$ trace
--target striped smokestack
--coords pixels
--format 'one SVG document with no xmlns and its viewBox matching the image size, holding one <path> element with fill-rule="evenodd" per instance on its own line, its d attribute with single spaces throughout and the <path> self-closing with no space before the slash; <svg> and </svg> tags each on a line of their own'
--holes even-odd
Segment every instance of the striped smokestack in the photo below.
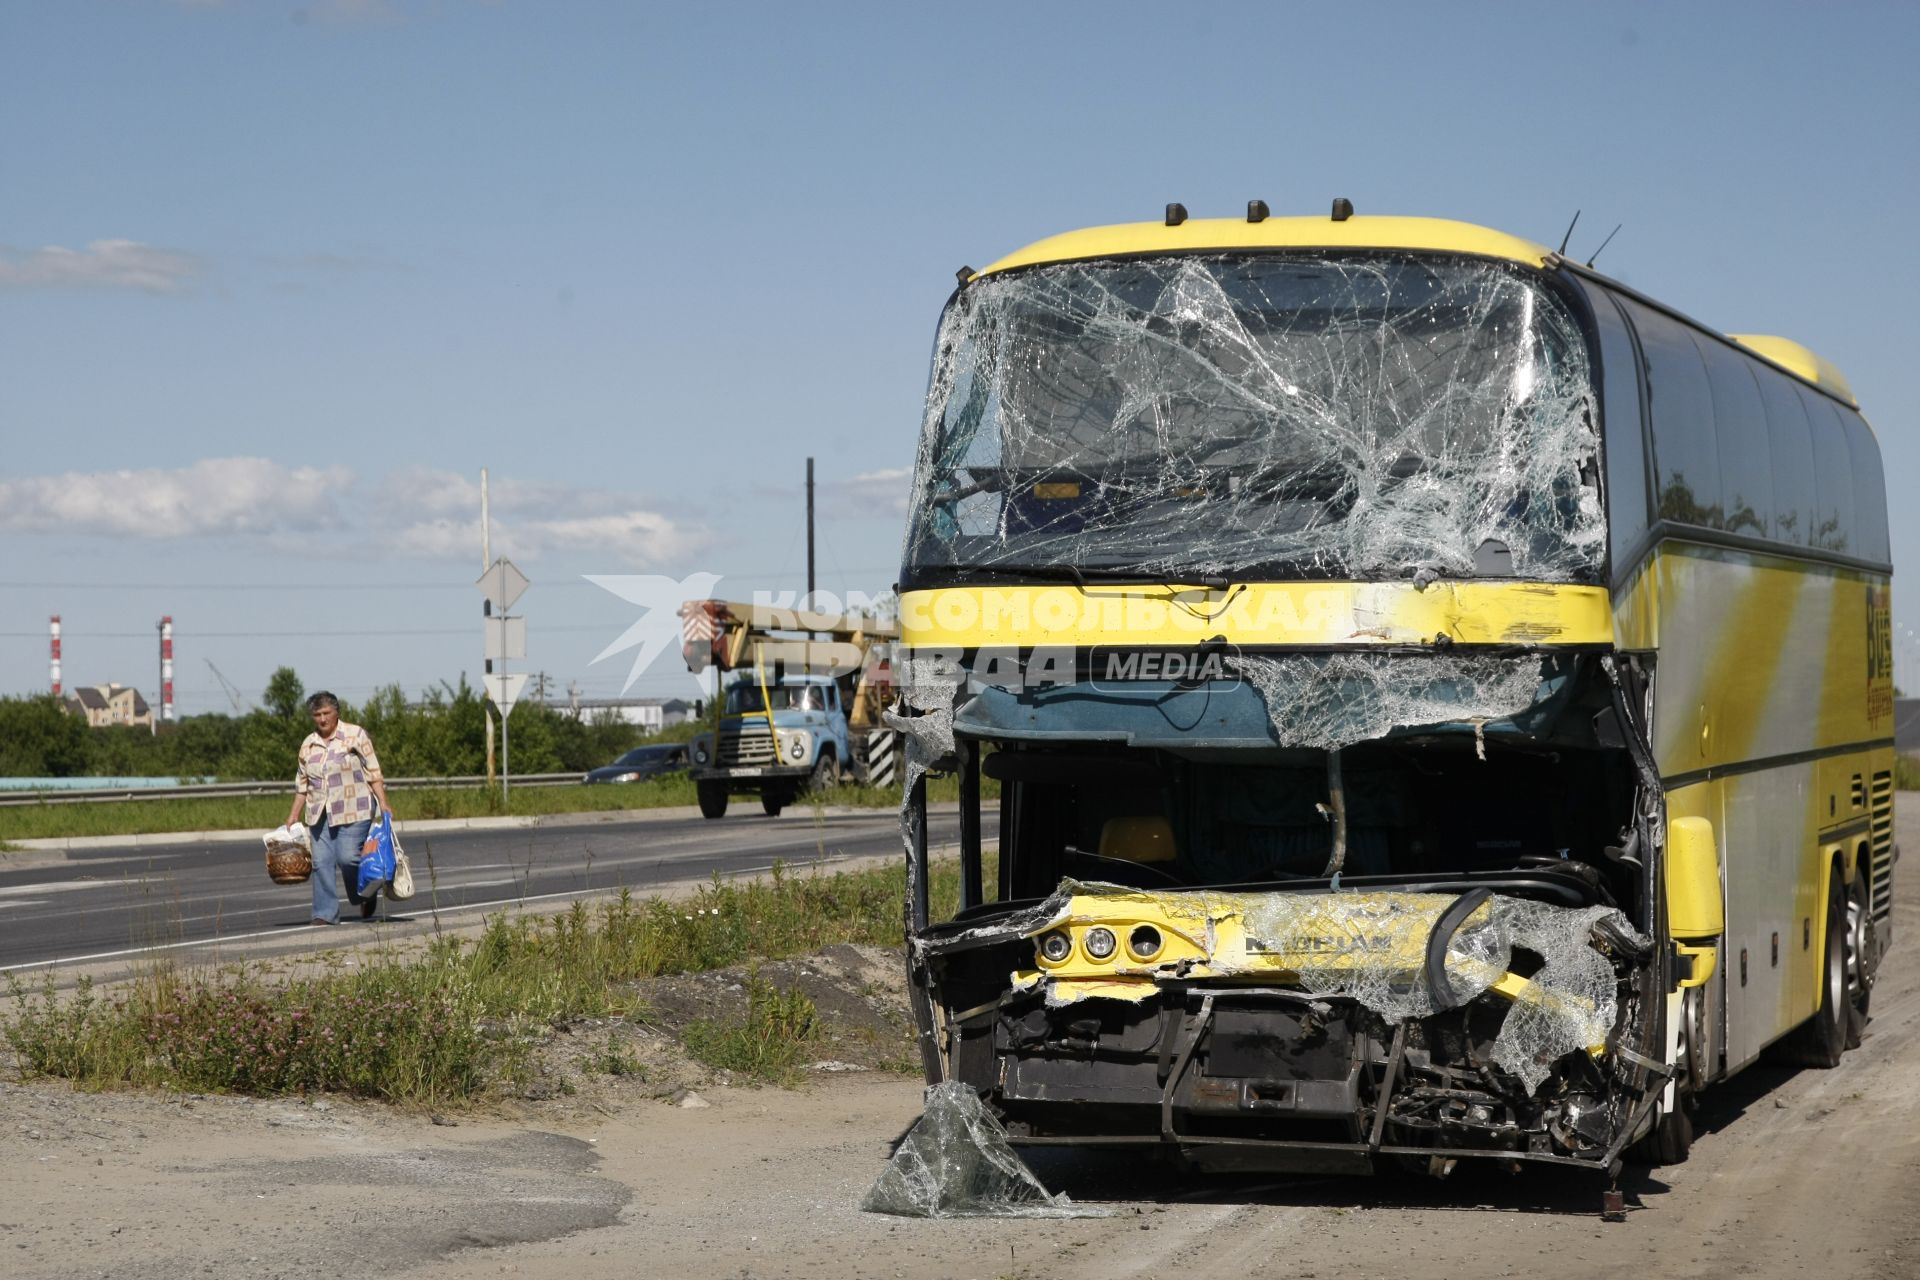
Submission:
<svg viewBox="0 0 1920 1280">
<path fill-rule="evenodd" d="M 50 665 L 51 693 L 57 697 L 62 694 L 61 651 L 61 619 L 58 614 L 50 617 Z"/>
<path fill-rule="evenodd" d="M 173 627 L 171 615 L 162 617 L 158 624 L 160 640 L 160 678 L 161 688 L 159 721 L 170 722 L 174 720 L 173 693 Z"/>
</svg>

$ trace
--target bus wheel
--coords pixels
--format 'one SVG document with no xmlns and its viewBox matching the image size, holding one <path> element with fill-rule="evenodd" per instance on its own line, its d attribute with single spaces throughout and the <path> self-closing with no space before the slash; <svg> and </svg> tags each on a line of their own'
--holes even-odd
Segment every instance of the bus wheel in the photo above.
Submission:
<svg viewBox="0 0 1920 1280">
<path fill-rule="evenodd" d="M 697 799 L 703 817 L 710 819 L 717 819 L 724 816 L 728 807 L 728 793 L 723 783 L 699 782 L 696 786 Z"/>
<path fill-rule="evenodd" d="M 1694 1127 L 1684 1097 L 1675 1111 L 1662 1113 L 1648 1133 L 1630 1148 L 1627 1156 L 1635 1163 L 1653 1166 L 1683 1164 L 1688 1158 L 1694 1135 Z"/>
<path fill-rule="evenodd" d="M 1813 1016 L 1788 1036 L 1782 1046 L 1786 1059 L 1799 1065 L 1826 1068 L 1837 1066 L 1847 1045 L 1851 1006 L 1846 959 L 1846 936 L 1848 925 L 1845 886 L 1836 872 L 1830 878 L 1821 987 L 1821 1007 Z"/>
<path fill-rule="evenodd" d="M 1869 943 L 1869 904 L 1867 886 L 1863 881 L 1856 881 L 1854 893 L 1848 897 L 1846 912 L 1846 971 L 1849 1000 L 1845 1047 L 1852 1049 L 1860 1046 L 1869 1015 L 1872 977 L 1868 955 Z"/>
</svg>

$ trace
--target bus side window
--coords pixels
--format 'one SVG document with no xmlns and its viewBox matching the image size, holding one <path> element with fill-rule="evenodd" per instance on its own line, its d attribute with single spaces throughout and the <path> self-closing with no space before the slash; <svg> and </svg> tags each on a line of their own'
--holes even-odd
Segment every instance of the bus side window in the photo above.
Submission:
<svg viewBox="0 0 1920 1280">
<path fill-rule="evenodd" d="M 1717 529 L 1725 526 L 1720 503 L 1721 486 L 1711 390 L 1700 356 L 1688 328 L 1650 309 L 1628 301 L 1627 306 L 1646 358 L 1657 482 L 1655 487 L 1657 516 L 1665 520 Z"/>
<path fill-rule="evenodd" d="M 1857 412 L 1840 407 L 1837 411 L 1844 424 L 1851 444 L 1855 478 L 1855 555 L 1884 564 L 1891 560 L 1883 470 L 1878 447 L 1871 430 Z"/>
<path fill-rule="evenodd" d="M 1644 536 L 1648 521 L 1645 438 L 1636 355 L 1629 335 L 1611 294 L 1596 290 L 1589 292 L 1600 340 L 1602 371 L 1602 421 L 1610 552 L 1615 575 L 1632 567 L 1627 562 Z"/>
<path fill-rule="evenodd" d="M 1803 406 L 1794 386 L 1783 374 L 1750 365 L 1750 371 L 1758 384 L 1767 422 L 1773 464 L 1775 500 L 1774 521 L 1771 535 L 1775 540 L 1802 547 L 1808 546 L 1814 519 L 1814 462 L 1810 431 Z"/>
<path fill-rule="evenodd" d="M 1839 552 L 1854 552 L 1855 492 L 1853 454 L 1836 406 L 1824 396 L 1804 387 L 1797 390 L 1809 420 L 1814 457 L 1815 496 L 1816 512 L 1808 543 L 1813 548 Z"/>
<path fill-rule="evenodd" d="M 1693 336 L 1707 370 L 1711 392 L 1721 480 L 1721 505 L 1727 531 L 1761 539 L 1771 534 L 1775 504 L 1773 473 L 1767 421 L 1749 369 L 1750 358 L 1723 342 L 1697 335 Z"/>
</svg>

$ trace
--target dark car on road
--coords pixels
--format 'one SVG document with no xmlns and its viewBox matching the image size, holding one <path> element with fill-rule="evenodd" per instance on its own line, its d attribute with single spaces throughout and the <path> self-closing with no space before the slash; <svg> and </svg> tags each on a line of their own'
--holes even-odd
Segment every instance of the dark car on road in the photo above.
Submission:
<svg viewBox="0 0 1920 1280">
<path fill-rule="evenodd" d="M 612 763 L 589 771 L 582 778 L 587 784 L 632 782 L 684 771 L 688 766 L 686 743 L 674 743 L 639 747 L 629 750 Z"/>
</svg>

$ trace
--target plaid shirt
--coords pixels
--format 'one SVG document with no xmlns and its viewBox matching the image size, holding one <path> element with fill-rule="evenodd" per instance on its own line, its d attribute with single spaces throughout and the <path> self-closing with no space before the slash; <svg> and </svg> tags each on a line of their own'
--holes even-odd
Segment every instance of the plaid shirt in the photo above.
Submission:
<svg viewBox="0 0 1920 1280">
<path fill-rule="evenodd" d="M 295 782 L 296 792 L 306 797 L 304 820 L 308 826 L 319 824 L 323 817 L 330 826 L 345 826 L 377 817 L 377 806 L 369 784 L 385 781 L 369 735 L 360 726 L 340 721 L 332 736 L 323 740 L 317 732 L 309 734 L 301 745 Z"/>
</svg>

